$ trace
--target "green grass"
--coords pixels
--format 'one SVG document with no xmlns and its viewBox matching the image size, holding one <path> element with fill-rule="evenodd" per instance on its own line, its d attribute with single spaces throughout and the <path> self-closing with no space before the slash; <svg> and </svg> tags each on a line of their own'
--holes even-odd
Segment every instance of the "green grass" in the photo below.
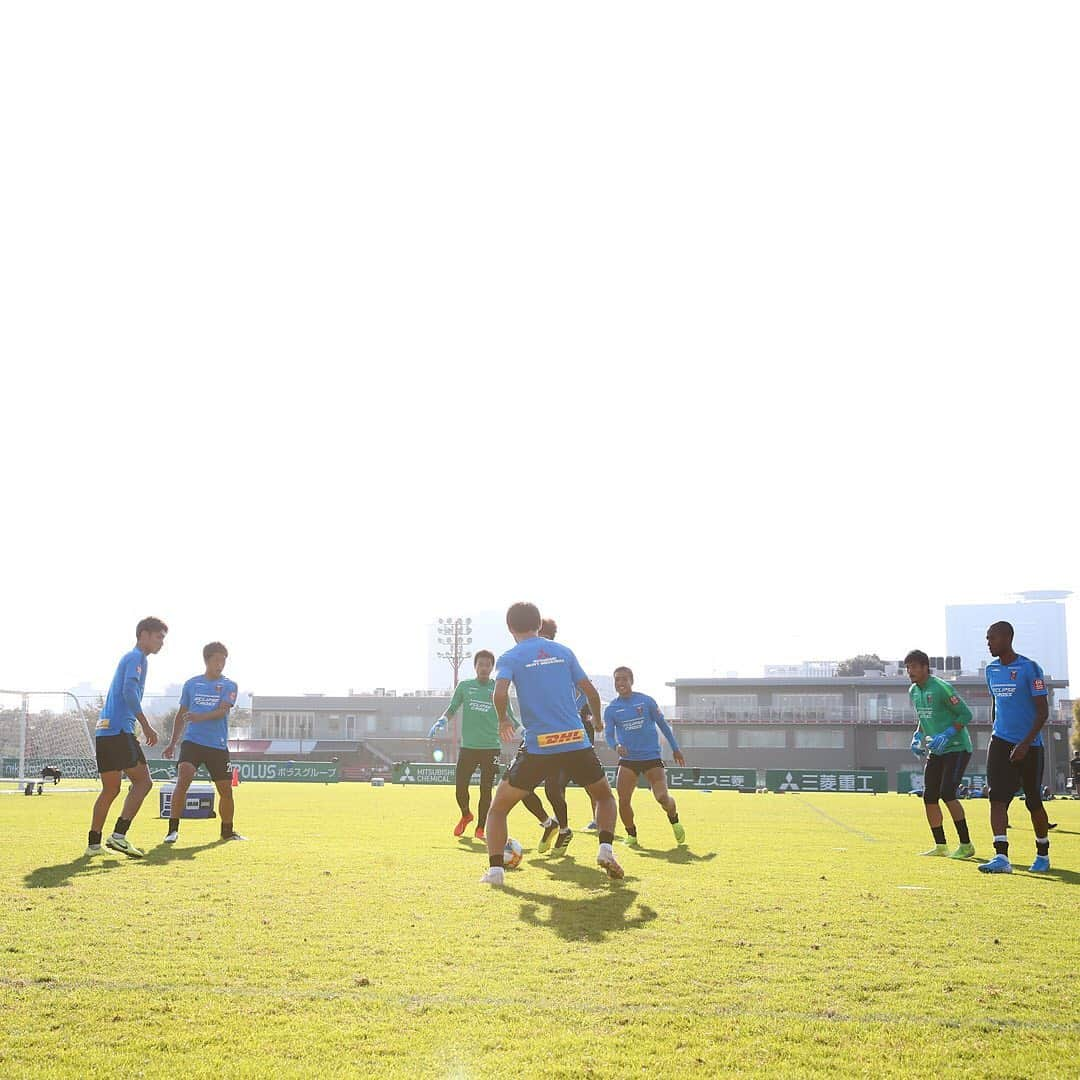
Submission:
<svg viewBox="0 0 1080 1080">
<path fill-rule="evenodd" d="M 613 884 L 594 867 L 595 838 L 579 830 L 566 858 L 536 856 L 537 827 L 524 809 L 510 815 L 511 832 L 526 845 L 526 860 L 501 892 L 477 884 L 486 862 L 481 844 L 449 836 L 457 815 L 451 789 L 250 784 L 237 790 L 238 825 L 250 844 L 216 844 L 217 822 L 185 821 L 176 847 L 161 846 L 154 793 L 129 835 L 150 852 L 142 861 L 81 857 L 93 795 L 50 793 L 41 798 L 0 797 L 0 1076 L 162 1076 L 713 1076 L 729 1072 L 791 1077 L 880 1074 L 1018 1077 L 1075 1075 L 1080 1023 L 1076 978 L 1079 966 L 1080 802 L 1053 802 L 1052 874 L 986 877 L 971 863 L 914 857 L 930 841 L 919 800 L 900 796 L 681 794 L 689 848 L 676 850 L 667 821 L 646 792 L 635 796 L 643 851 L 619 850 L 628 876 Z M 1027 866 L 1034 846 L 1023 806 L 1013 805 L 1013 863 Z M 990 854 L 986 803 L 966 803 L 979 856 Z M 571 792 L 572 824 L 586 822 L 584 795 Z"/>
</svg>

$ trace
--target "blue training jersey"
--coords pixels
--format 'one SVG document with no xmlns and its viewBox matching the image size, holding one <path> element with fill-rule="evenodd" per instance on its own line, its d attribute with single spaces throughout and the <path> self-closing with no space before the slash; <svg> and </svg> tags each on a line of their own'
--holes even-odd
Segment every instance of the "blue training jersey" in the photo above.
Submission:
<svg viewBox="0 0 1080 1080">
<path fill-rule="evenodd" d="M 204 674 L 188 679 L 183 686 L 180 703 L 189 714 L 182 741 L 188 741 L 205 747 L 226 750 L 228 735 L 228 714 L 218 720 L 200 721 L 195 718 L 200 714 L 213 712 L 223 705 L 231 709 L 237 699 L 237 684 L 226 678 L 210 680 Z"/>
<path fill-rule="evenodd" d="M 626 750 L 626 760 L 645 761 L 662 758 L 659 736 L 662 732 L 673 750 L 680 750 L 675 737 L 654 699 L 647 695 L 634 692 L 627 697 L 617 696 L 604 710 L 604 729 L 605 739 L 610 748 L 614 749 L 621 744 Z"/>
<path fill-rule="evenodd" d="M 495 678 L 513 681 L 517 695 L 526 751 L 535 754 L 551 754 L 587 748 L 589 744 L 576 704 L 576 687 L 586 676 L 574 653 L 563 644 L 537 637 L 523 640 L 501 656 L 496 664 Z"/>
<path fill-rule="evenodd" d="M 995 713 L 993 735 L 1011 743 L 1017 743 L 1023 740 L 1034 725 L 1036 713 L 1035 698 L 1047 696 L 1044 675 L 1039 663 L 1018 654 L 1013 662 L 1006 665 L 996 658 L 985 668 L 988 687 L 994 701 Z M 1043 746 L 1041 732 L 1030 745 Z"/>
<path fill-rule="evenodd" d="M 123 656 L 118 665 L 96 725 L 95 737 L 103 737 L 134 732 L 138 713 L 142 711 L 141 703 L 145 687 L 147 668 L 147 657 L 140 649 L 134 648 Z"/>
</svg>

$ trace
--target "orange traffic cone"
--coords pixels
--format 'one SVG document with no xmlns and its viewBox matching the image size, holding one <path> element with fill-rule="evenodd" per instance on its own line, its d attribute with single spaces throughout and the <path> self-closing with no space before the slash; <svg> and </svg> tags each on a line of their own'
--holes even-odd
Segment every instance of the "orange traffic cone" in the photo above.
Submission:
<svg viewBox="0 0 1080 1080">
<path fill-rule="evenodd" d="M 232 768 L 231 786 L 235 788 L 240 785 L 240 771 L 237 765 Z"/>
</svg>

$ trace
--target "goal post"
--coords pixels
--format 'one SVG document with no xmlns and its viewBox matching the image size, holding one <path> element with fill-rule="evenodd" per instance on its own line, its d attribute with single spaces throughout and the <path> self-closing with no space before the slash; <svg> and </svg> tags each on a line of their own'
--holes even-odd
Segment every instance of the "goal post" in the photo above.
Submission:
<svg viewBox="0 0 1080 1080">
<path fill-rule="evenodd" d="M 86 712 L 76 696 L 69 691 L 0 690 L 0 790 L 23 790 L 27 784 L 42 782 L 44 769 L 60 770 L 61 790 L 93 790 L 87 783 L 98 779 L 94 744 Z M 47 786 L 54 786 L 51 776 L 46 782 Z M 82 782 L 73 786 L 71 781 Z"/>
</svg>

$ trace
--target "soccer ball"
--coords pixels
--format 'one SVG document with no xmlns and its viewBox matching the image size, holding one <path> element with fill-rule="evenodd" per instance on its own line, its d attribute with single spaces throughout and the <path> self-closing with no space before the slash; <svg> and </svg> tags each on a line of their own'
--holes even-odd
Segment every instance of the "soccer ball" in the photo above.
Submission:
<svg viewBox="0 0 1080 1080">
<path fill-rule="evenodd" d="M 504 850 L 504 867 L 508 869 L 514 869 L 519 865 L 523 857 L 523 847 L 516 839 L 508 838 Z"/>
<path fill-rule="evenodd" d="M 441 749 L 437 749 L 433 751 L 433 758 L 436 763 L 441 763 L 444 757 L 444 753 Z"/>
</svg>

